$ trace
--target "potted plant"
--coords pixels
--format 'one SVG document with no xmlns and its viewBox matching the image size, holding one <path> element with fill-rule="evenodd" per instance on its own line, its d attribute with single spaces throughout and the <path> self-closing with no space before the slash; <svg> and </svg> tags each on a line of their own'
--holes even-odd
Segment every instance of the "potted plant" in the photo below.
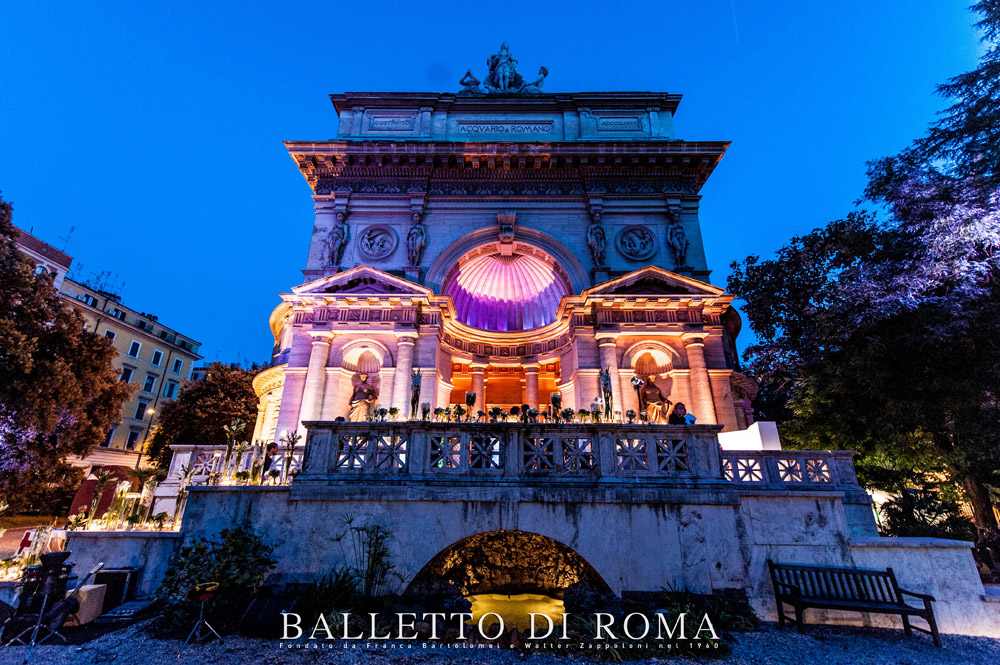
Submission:
<svg viewBox="0 0 1000 665">
<path fill-rule="evenodd" d="M 430 404 L 425 402 L 421 404 L 421 421 L 427 421 L 431 410 Z M 435 413 L 437 410 L 435 408 Z"/>
<path fill-rule="evenodd" d="M 636 410 L 628 409 L 625 414 L 628 424 L 634 424 L 636 416 Z"/>
<path fill-rule="evenodd" d="M 223 426 L 225 432 L 226 444 L 226 451 L 222 470 L 223 474 L 228 473 L 230 460 L 232 455 L 237 441 L 240 435 L 246 427 L 246 423 L 236 417 L 229 425 Z"/>
<path fill-rule="evenodd" d="M 571 423 L 576 413 L 572 408 L 566 408 L 561 411 L 561 415 L 563 420 L 568 423 Z"/>
<path fill-rule="evenodd" d="M 494 406 L 490 410 L 490 423 L 497 423 L 499 419 L 503 412 L 502 408 Z"/>
<path fill-rule="evenodd" d="M 445 409 L 440 407 L 436 407 L 433 412 L 436 421 L 441 421 L 445 413 Z"/>
<path fill-rule="evenodd" d="M 395 421 L 399 413 L 398 407 L 392 407 L 388 408 L 388 414 L 391 420 Z"/>
</svg>

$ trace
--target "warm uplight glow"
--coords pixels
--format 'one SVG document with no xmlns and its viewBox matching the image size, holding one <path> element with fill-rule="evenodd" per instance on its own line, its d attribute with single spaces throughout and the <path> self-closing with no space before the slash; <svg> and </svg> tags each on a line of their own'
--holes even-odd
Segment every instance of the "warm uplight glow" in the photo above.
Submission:
<svg viewBox="0 0 1000 665">
<path fill-rule="evenodd" d="M 518 331 L 539 328 L 554 321 L 561 297 L 569 294 L 569 288 L 551 266 L 539 257 L 519 254 L 504 256 L 497 253 L 478 256 L 463 264 L 444 284 L 443 291 L 452 296 L 458 319 L 463 323 L 479 329 L 498 331 Z"/>
<path fill-rule="evenodd" d="M 540 594 L 477 594 L 466 596 L 472 605 L 473 622 L 477 622 L 485 613 L 494 613 L 503 617 L 506 630 L 516 627 L 521 633 L 530 629 L 530 613 L 547 615 L 557 624 L 562 622 L 561 614 L 565 611 L 564 601 Z M 539 616 L 535 622 L 537 630 L 542 634 L 547 630 L 547 623 Z"/>
</svg>

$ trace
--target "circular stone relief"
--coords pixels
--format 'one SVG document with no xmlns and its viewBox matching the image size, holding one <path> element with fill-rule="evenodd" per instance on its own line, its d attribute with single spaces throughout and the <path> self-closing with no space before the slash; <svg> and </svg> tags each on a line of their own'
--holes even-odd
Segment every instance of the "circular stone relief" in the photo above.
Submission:
<svg viewBox="0 0 1000 665">
<path fill-rule="evenodd" d="M 640 260 L 647 259 L 655 253 L 656 247 L 656 241 L 653 233 L 648 227 L 635 225 L 626 227 L 620 231 L 617 237 L 617 248 L 622 255 L 631 260 Z"/>
<path fill-rule="evenodd" d="M 396 232 L 392 227 L 385 225 L 373 225 L 365 228 L 358 236 L 356 243 L 359 253 L 365 258 L 374 260 L 388 258 L 394 251 L 398 243 Z"/>
</svg>

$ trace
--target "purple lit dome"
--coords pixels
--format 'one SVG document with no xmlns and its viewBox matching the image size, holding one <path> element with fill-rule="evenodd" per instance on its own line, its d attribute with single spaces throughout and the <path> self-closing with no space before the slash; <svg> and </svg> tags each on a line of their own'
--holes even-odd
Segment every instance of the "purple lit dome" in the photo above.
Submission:
<svg viewBox="0 0 1000 665">
<path fill-rule="evenodd" d="M 478 329 L 502 332 L 532 330 L 552 323 L 555 319 L 561 298 L 571 293 L 565 273 L 547 257 L 525 254 L 513 254 L 505 257 L 499 253 L 483 253 L 459 262 L 450 272 L 444 283 L 442 291 L 452 297 L 458 321 Z"/>
</svg>

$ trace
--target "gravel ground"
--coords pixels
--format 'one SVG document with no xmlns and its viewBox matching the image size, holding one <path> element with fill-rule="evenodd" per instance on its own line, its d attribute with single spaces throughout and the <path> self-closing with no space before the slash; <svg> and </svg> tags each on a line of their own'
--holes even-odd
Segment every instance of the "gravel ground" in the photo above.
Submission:
<svg viewBox="0 0 1000 665">
<path fill-rule="evenodd" d="M 400 664 L 459 665 L 485 663 L 503 665 L 526 662 L 532 665 L 571 665 L 600 662 L 580 655 L 560 657 L 542 651 L 525 656 L 511 650 L 457 649 L 424 649 L 418 643 L 402 649 L 366 648 L 362 642 L 354 649 L 340 648 L 343 643 L 335 642 L 326 650 L 279 650 L 277 642 L 236 636 L 229 637 L 224 645 L 191 646 L 181 649 L 180 641 L 151 639 L 138 625 L 102 635 L 81 645 L 37 647 L 31 654 L 29 662 L 47 665 L 78 665 L 113 662 L 117 665 L 160 665 L 184 663 L 208 663 L 219 665 L 290 663 L 328 663 L 339 665 Z M 801 636 L 792 629 L 781 629 L 765 623 L 760 631 L 741 635 L 733 645 L 732 654 L 724 659 L 654 658 L 629 663 L 711 663 L 740 665 L 795 664 L 811 661 L 817 665 L 857 665 L 889 663 L 903 665 L 950 663 L 997 665 L 1000 661 L 1000 639 L 945 635 L 943 649 L 935 649 L 928 636 L 905 637 L 901 631 L 815 626 Z M 0 648 L 0 664 L 21 665 L 25 655 L 25 647 Z"/>
</svg>

